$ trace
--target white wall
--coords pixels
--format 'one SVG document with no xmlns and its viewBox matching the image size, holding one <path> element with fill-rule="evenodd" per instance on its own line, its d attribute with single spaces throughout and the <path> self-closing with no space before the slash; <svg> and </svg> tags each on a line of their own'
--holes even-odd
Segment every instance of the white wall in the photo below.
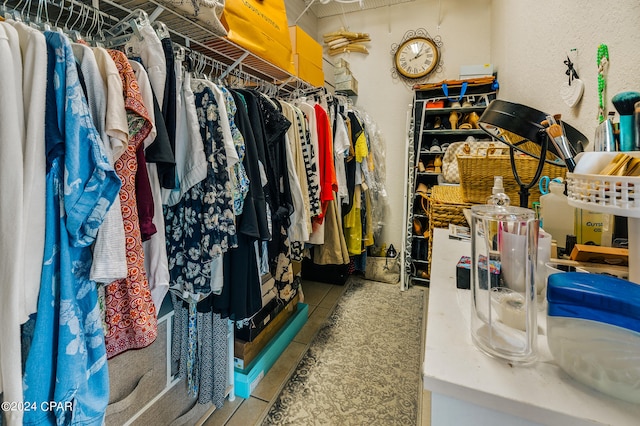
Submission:
<svg viewBox="0 0 640 426">
<path fill-rule="evenodd" d="M 636 0 L 622 0 L 606 2 L 598 0 L 568 0 L 562 1 L 544 0 L 532 1 L 492 0 L 491 60 L 497 67 L 500 86 L 499 98 L 527 105 L 548 113 L 561 113 L 564 119 L 592 140 L 597 122 L 597 48 L 602 42 L 608 46 L 610 60 L 607 95 L 609 110 L 616 110 L 609 101 L 616 93 L 628 90 L 640 91 L 640 3 Z M 573 109 L 566 106 L 559 96 L 559 86 L 567 80 L 565 61 L 568 52 L 571 56 L 581 80 L 585 82 L 585 91 L 581 103 Z M 577 56 L 573 56 L 571 49 L 577 49 Z"/>
<path fill-rule="evenodd" d="M 430 80 L 436 82 L 441 80 L 458 78 L 460 65 L 490 63 L 490 0 L 417 0 L 413 2 L 351 13 L 344 16 L 337 16 L 319 19 L 317 40 L 321 40 L 323 33 L 334 31 L 346 24 L 348 30 L 369 33 L 372 41 L 369 45 L 369 55 L 353 53 L 332 57 L 333 61 L 341 56 L 348 61 L 353 74 L 358 81 L 359 93 L 356 104 L 368 112 L 378 124 L 386 139 L 386 152 L 387 187 L 391 208 L 386 220 L 383 236 L 384 240 L 376 243 L 393 244 L 398 249 L 403 238 L 403 192 L 405 176 L 404 166 L 406 133 L 406 119 L 412 99 L 412 89 L 391 77 L 392 61 L 391 46 L 400 42 L 406 31 L 424 27 L 433 37 L 440 35 L 443 43 L 442 53 L 444 64 L 443 72 L 432 76 Z"/>
</svg>

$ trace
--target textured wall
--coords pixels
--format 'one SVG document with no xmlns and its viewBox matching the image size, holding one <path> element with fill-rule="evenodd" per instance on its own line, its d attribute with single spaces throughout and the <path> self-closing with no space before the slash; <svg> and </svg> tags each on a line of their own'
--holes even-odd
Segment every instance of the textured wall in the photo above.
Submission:
<svg viewBox="0 0 640 426">
<path fill-rule="evenodd" d="M 320 19 L 318 23 L 318 40 L 323 33 L 338 30 L 342 25 L 355 32 L 368 32 L 372 39 L 369 56 L 355 53 L 342 55 L 350 64 L 353 74 L 359 83 L 359 94 L 356 104 L 366 110 L 378 124 L 386 138 L 387 160 L 387 185 L 391 208 L 386 220 L 383 243 L 392 243 L 398 249 L 403 236 L 402 226 L 403 218 L 403 194 L 405 175 L 404 166 L 406 134 L 406 118 L 412 99 L 412 90 L 391 77 L 392 60 L 391 51 L 392 44 L 400 42 L 406 31 L 423 27 L 433 36 L 440 35 L 444 44 L 442 51 L 444 62 L 444 72 L 432 75 L 432 81 L 458 78 L 460 65 L 483 64 L 490 61 L 490 0 L 453 0 L 440 2 L 436 0 L 418 0 L 410 3 L 362 11 Z"/>
<path fill-rule="evenodd" d="M 492 0 L 492 11 L 491 60 L 497 67 L 501 86 L 499 98 L 525 104 L 549 113 L 561 113 L 566 121 L 581 131 L 592 141 L 597 123 L 597 46 L 602 43 L 608 45 L 610 60 L 607 97 L 610 110 L 614 109 L 610 101 L 611 97 L 620 91 L 631 90 L 640 91 L 640 3 L 636 0 L 621 0 L 613 2 L 604 2 L 597 0 L 567 0 L 563 1 L 543 0 L 532 2 L 501 0 Z M 572 109 L 566 106 L 559 96 L 559 87 L 567 78 L 563 62 L 569 52 L 581 79 L 586 84 L 582 102 Z M 570 49 L 577 49 L 577 54 Z"/>
</svg>

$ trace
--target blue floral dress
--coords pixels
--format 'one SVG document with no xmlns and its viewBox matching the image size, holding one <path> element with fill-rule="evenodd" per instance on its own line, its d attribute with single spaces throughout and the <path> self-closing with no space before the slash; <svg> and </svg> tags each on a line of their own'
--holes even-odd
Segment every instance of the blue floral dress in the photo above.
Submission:
<svg viewBox="0 0 640 426">
<path fill-rule="evenodd" d="M 63 424 L 102 425 L 104 418 L 109 390 L 106 352 L 96 284 L 89 279 L 92 256 L 90 247 L 104 218 L 120 189 L 120 181 L 108 161 L 99 141 L 79 80 L 72 48 L 66 37 L 56 32 L 46 32 L 48 55 L 48 77 L 46 99 L 46 124 L 47 174 L 45 248 L 41 287 L 33 339 L 26 361 L 24 377 L 24 402 L 28 401 L 35 410 L 24 412 L 24 424 Z M 51 402 L 57 403 L 53 410 L 41 410 Z"/>
</svg>

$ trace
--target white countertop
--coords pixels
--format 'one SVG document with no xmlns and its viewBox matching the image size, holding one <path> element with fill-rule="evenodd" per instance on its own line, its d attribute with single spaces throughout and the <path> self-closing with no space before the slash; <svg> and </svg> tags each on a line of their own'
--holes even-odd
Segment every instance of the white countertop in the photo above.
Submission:
<svg viewBox="0 0 640 426">
<path fill-rule="evenodd" d="M 640 425 L 640 407 L 608 396 L 577 382 L 564 373 L 554 362 L 548 348 L 545 335 L 541 334 L 538 340 L 538 361 L 533 365 L 526 367 L 511 366 L 507 363 L 484 354 L 472 342 L 470 332 L 470 290 L 456 289 L 456 265 L 461 256 L 470 254 L 470 242 L 449 239 L 447 229 L 435 229 L 434 234 L 426 340 L 425 361 L 423 367 L 424 387 L 433 392 L 506 413 L 534 422 L 553 425 Z M 542 311 L 539 317 L 539 329 L 544 333 L 545 325 L 545 315 Z"/>
</svg>

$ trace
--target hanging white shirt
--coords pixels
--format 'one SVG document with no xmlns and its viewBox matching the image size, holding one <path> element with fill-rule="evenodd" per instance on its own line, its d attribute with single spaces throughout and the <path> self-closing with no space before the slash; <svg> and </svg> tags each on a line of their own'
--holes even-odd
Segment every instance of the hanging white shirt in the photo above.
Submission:
<svg viewBox="0 0 640 426">
<path fill-rule="evenodd" d="M 157 231 L 148 240 L 143 242 L 145 268 L 153 301 L 158 313 L 169 288 L 170 277 L 166 247 L 165 226 L 162 203 L 162 192 L 155 162 L 146 164 L 153 199 L 154 209 L 153 223 Z M 157 133 L 155 122 L 155 115 L 153 105 L 153 92 L 149 78 L 143 66 L 135 61 L 130 61 L 138 82 L 143 100 L 153 124 L 153 130 L 143 143 L 146 148 L 155 140 Z"/>
<path fill-rule="evenodd" d="M 122 82 L 115 64 L 106 50 L 98 48 L 92 49 L 80 44 L 73 44 L 74 54 L 80 62 L 85 80 L 89 82 L 87 86 L 87 99 L 96 129 L 100 135 L 105 149 L 105 153 L 111 165 L 115 164 L 116 158 L 122 154 L 128 143 L 128 127 L 126 115 L 126 111 L 121 111 L 124 107 L 124 99 L 122 91 Z M 108 283 L 127 277 L 126 241 L 119 197 L 116 197 L 103 222 L 99 229 L 93 248 L 93 260 L 90 273 L 90 278 L 99 283 Z M 98 84 L 98 78 L 102 84 Z"/>
<path fill-rule="evenodd" d="M 344 161 L 345 157 L 345 153 L 347 153 L 350 146 L 350 141 L 345 121 L 340 114 L 337 114 L 335 135 L 334 140 L 334 155 L 336 175 L 338 184 L 338 204 L 341 204 L 343 200 L 348 199 L 348 191 L 345 165 Z"/>
<path fill-rule="evenodd" d="M 166 59 L 162 43 L 154 29 L 149 25 L 143 25 L 138 28 L 140 36 L 134 34 L 125 45 L 125 52 L 128 57 L 136 56 L 140 58 L 145 67 L 150 82 L 156 96 L 157 101 L 159 105 L 163 105 L 165 82 L 166 84 Z M 148 112 L 153 106 L 151 103 L 151 108 L 147 107 Z"/>
<path fill-rule="evenodd" d="M 177 204 L 185 193 L 193 186 L 206 178 L 208 165 L 199 126 L 195 103 L 195 97 L 191 87 L 191 77 L 180 63 L 176 62 L 176 77 L 177 81 L 176 100 L 176 134 L 175 151 L 176 173 L 176 187 L 172 189 L 162 189 L 163 203 L 171 206 Z"/>
<path fill-rule="evenodd" d="M 107 109 L 105 119 L 105 130 L 109 137 L 110 147 L 113 162 L 117 161 L 127 148 L 129 139 L 128 121 L 125 106 L 123 91 L 123 83 L 115 63 L 108 52 L 104 48 L 94 47 L 92 49 L 102 78 L 105 85 L 107 97 Z M 115 205 L 111 207 L 115 210 Z"/>
<path fill-rule="evenodd" d="M 44 131 L 47 76 L 47 49 L 45 37 L 42 32 L 35 30 L 20 22 L 6 21 L 14 27 L 18 34 L 23 66 L 22 90 L 25 126 L 25 136 L 23 148 L 24 216 L 24 238 L 23 255 L 24 263 L 23 270 L 24 274 L 22 286 L 24 299 L 21 305 L 24 310 L 21 322 L 25 322 L 30 314 L 36 312 L 41 278 L 41 273 L 44 249 L 45 203 L 46 181 L 46 149 Z"/>
<path fill-rule="evenodd" d="M 22 62 L 18 32 L 7 22 L 0 22 L 0 85 L 1 100 L 0 105 L 0 182 L 2 182 L 2 199 L 0 203 L 0 271 L 2 271 L 2 281 L 0 285 L 0 349 L 0 389 L 3 393 L 3 400 L 19 404 L 23 402 L 22 380 L 20 322 L 24 309 L 20 305 L 24 297 L 22 290 L 24 239 L 23 154 L 23 142 L 25 138 L 22 73 Z M 3 410 L 4 420 L 11 426 L 22 425 L 22 411 Z"/>
</svg>

